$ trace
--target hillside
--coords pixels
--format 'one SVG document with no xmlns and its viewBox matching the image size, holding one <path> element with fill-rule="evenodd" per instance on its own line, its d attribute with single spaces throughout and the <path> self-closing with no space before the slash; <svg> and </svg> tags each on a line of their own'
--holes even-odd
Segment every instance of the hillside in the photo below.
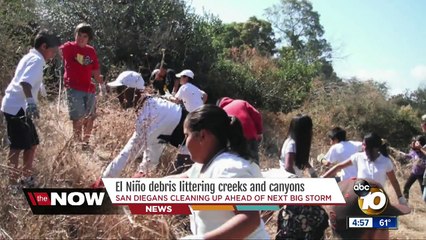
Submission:
<svg viewBox="0 0 426 240">
<path fill-rule="evenodd" d="M 101 170 L 120 150 L 132 132 L 134 115 L 132 110 L 126 111 L 119 109 L 115 99 L 104 99 L 99 102 L 98 117 L 91 144 L 93 151 L 82 152 L 80 146 L 74 146 L 70 141 L 72 129 L 65 106 L 61 106 L 59 113 L 55 104 L 44 102 L 41 107 L 42 111 L 41 118 L 36 124 L 41 138 L 41 143 L 37 151 L 35 166 L 37 178 L 40 187 L 87 187 L 100 176 Z M 183 216 L 44 216 L 36 216 L 32 214 L 26 201 L 21 194 L 15 195 L 1 194 L 0 199 L 0 239 L 56 238 L 84 238 L 88 239 L 99 238 L 154 239 L 174 238 L 184 236 L 189 231 L 188 218 Z M 426 220 L 426 210 L 419 193 L 417 183 L 412 187 L 410 205 L 413 209 L 411 214 L 399 218 L 399 229 L 391 233 L 392 239 L 413 239 L 426 238 Z M 277 162 L 276 153 L 282 143 L 288 124 L 289 115 L 264 113 L 266 129 L 265 140 L 261 162 L 262 167 L 276 166 Z M 6 165 L 7 148 L 3 147 L 0 153 L 0 170 L 3 177 L 0 181 L 3 194 L 7 192 L 7 179 L 8 169 Z M 313 156 L 327 149 L 323 138 L 317 133 L 314 137 Z M 411 166 L 397 166 L 398 179 L 402 185 L 409 173 Z M 160 174 L 165 171 L 167 164 L 174 156 L 173 148 L 168 148 L 162 159 L 163 164 L 160 168 Z M 126 170 L 121 176 L 130 176 L 137 163 L 130 163 Z M 276 230 L 275 218 L 268 223 L 271 238 Z M 389 191 L 394 202 L 393 191 Z M 325 126 L 317 126 L 317 128 L 328 128 Z M 327 237 L 331 238 L 328 230 Z"/>
</svg>

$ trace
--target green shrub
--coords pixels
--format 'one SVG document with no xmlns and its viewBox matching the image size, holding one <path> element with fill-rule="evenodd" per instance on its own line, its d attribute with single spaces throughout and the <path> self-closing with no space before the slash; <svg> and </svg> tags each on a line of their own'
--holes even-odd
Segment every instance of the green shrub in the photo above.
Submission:
<svg viewBox="0 0 426 240">
<path fill-rule="evenodd" d="M 207 87 L 210 97 L 214 99 L 225 96 L 244 99 L 258 107 L 275 112 L 289 112 L 294 109 L 300 107 L 308 95 L 311 87 L 311 82 L 315 73 L 315 67 L 304 64 L 297 60 L 291 55 L 285 56 L 279 60 L 268 58 L 257 53 L 255 49 L 249 48 L 229 49 L 229 54 L 224 54 L 212 68 Z"/>
<path fill-rule="evenodd" d="M 248 69 L 244 66 L 236 63 L 230 60 L 225 60 L 221 59 L 213 67 L 211 72 L 207 86 L 207 90 L 209 93 L 209 97 L 211 100 L 226 96 L 234 98 L 244 99 L 254 104 L 256 104 L 261 98 L 259 90 L 259 86 L 253 76 Z"/>
<path fill-rule="evenodd" d="M 315 81 L 311 96 L 304 107 L 305 111 L 309 113 L 313 118 L 317 127 L 316 131 L 318 137 L 325 136 L 327 131 L 334 126 L 340 126 L 344 128 L 349 132 L 349 137 L 361 140 L 364 134 L 373 131 L 377 133 L 383 138 L 387 139 L 391 145 L 398 148 L 405 149 L 410 141 L 411 137 L 420 133 L 417 117 L 417 112 L 409 107 L 399 107 L 387 99 L 382 87 L 373 81 L 363 82 L 354 79 L 349 81 L 340 83 L 330 83 L 326 84 L 320 81 Z"/>
<path fill-rule="evenodd" d="M 36 32 L 36 25 L 31 21 L 34 17 L 33 11 L 34 1 L 29 0 L 27 1 L 0 1 L 0 81 L 0 95 L 4 95 L 4 88 L 8 85 L 12 78 L 17 64 L 22 56 L 28 52 L 32 45 L 32 39 Z"/>
</svg>

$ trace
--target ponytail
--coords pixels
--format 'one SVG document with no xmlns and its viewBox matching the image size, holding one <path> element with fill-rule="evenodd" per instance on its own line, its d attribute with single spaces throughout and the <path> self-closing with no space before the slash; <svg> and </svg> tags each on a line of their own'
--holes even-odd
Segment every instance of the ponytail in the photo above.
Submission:
<svg viewBox="0 0 426 240">
<path fill-rule="evenodd" d="M 230 150 L 236 153 L 242 157 L 246 159 L 254 159 L 248 148 L 247 140 L 246 139 L 243 133 L 242 125 L 241 124 L 239 120 L 235 116 L 230 116 L 229 118 L 230 120 L 230 124 L 228 134 L 229 146 Z"/>
<path fill-rule="evenodd" d="M 364 138 L 365 147 L 366 151 L 371 151 L 375 148 L 377 148 L 382 155 L 386 157 L 390 157 L 389 156 L 387 149 L 387 144 L 386 140 L 382 139 L 379 135 L 373 132 L 372 132 L 365 135 Z"/>
</svg>

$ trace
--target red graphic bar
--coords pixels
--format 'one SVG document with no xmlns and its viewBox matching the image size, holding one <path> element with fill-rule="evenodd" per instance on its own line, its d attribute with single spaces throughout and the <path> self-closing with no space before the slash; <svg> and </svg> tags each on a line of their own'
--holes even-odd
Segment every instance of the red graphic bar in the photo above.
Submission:
<svg viewBox="0 0 426 240">
<path fill-rule="evenodd" d="M 190 210 L 189 205 L 185 204 L 127 204 L 132 214 L 165 214 L 176 215 L 180 214 L 187 215 L 191 214 Z"/>
<path fill-rule="evenodd" d="M 32 194 L 32 193 L 29 192 L 27 193 L 30 199 L 31 203 L 33 206 L 37 206 L 37 204 Z"/>
</svg>

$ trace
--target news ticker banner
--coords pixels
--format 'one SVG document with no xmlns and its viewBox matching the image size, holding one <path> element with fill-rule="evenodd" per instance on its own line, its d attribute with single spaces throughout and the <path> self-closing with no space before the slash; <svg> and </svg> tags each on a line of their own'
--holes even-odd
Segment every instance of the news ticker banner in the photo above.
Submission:
<svg viewBox="0 0 426 240">
<path fill-rule="evenodd" d="M 345 201 L 336 182 L 333 178 L 315 178 L 270 179 L 258 178 L 203 179 L 142 178 L 103 178 L 106 190 L 82 189 L 25 189 L 25 194 L 34 214 L 84 214 L 119 214 L 123 211 L 120 206 L 128 206 L 132 214 L 191 214 L 191 211 L 203 210 L 224 211 L 242 211 L 279 210 L 281 205 L 328 205 L 345 204 Z"/>
</svg>

